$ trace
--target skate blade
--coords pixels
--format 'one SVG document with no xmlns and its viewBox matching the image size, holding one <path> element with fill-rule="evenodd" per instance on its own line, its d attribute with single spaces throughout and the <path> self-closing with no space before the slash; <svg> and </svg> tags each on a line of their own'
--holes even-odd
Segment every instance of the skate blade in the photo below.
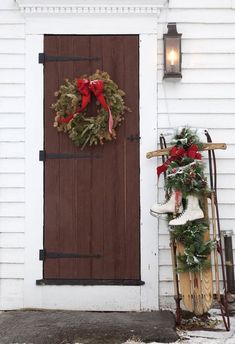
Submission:
<svg viewBox="0 0 235 344">
<path fill-rule="evenodd" d="M 160 214 L 155 212 L 150 209 L 150 214 L 155 217 L 158 218 L 160 218 L 167 221 L 167 215 L 165 214 Z"/>
</svg>

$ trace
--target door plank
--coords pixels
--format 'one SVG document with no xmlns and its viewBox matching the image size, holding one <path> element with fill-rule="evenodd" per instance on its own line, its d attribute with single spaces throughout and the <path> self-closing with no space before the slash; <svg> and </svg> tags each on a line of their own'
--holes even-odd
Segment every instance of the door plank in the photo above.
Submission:
<svg viewBox="0 0 235 344">
<path fill-rule="evenodd" d="M 69 252 L 85 254 L 101 254 L 102 258 L 60 259 L 47 259 L 44 263 L 44 278 L 53 279 L 140 279 L 139 247 L 139 141 L 130 142 L 125 138 L 130 134 L 139 134 L 138 93 L 138 36 L 45 36 L 44 53 L 52 55 L 79 56 L 100 56 L 102 60 L 94 61 L 52 62 L 45 64 L 45 150 L 49 153 L 73 153 L 81 151 L 63 134 L 57 133 L 53 126 L 53 113 L 50 107 L 51 103 L 55 102 L 54 91 L 58 89 L 64 78 L 73 79 L 85 73 L 92 74 L 97 69 L 105 70 L 120 87 L 126 91 L 126 103 L 131 107 L 132 111 L 118 130 L 117 140 L 95 148 L 86 147 L 84 152 L 100 154 L 102 158 L 98 159 L 45 160 L 45 219 L 44 248 L 49 251 L 58 252 Z M 94 98 L 89 108 L 90 113 L 97 111 Z"/>
</svg>

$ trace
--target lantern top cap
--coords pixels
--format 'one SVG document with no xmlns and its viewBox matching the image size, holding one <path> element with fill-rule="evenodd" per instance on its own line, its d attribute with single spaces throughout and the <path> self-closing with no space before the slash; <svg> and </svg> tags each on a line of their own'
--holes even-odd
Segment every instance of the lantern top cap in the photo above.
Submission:
<svg viewBox="0 0 235 344">
<path fill-rule="evenodd" d="M 168 23 L 167 26 L 168 30 L 167 34 L 163 35 L 165 36 L 178 37 L 182 35 L 182 34 L 177 32 L 176 23 Z"/>
</svg>

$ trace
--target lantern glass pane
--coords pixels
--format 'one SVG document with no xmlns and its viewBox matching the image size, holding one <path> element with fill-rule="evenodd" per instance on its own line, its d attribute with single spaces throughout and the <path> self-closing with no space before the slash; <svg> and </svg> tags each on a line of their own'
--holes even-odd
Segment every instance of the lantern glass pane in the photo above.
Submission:
<svg viewBox="0 0 235 344">
<path fill-rule="evenodd" d="M 166 37 L 165 40 L 165 72 L 168 74 L 174 74 L 182 72 L 180 70 L 180 38 L 178 37 Z"/>
</svg>

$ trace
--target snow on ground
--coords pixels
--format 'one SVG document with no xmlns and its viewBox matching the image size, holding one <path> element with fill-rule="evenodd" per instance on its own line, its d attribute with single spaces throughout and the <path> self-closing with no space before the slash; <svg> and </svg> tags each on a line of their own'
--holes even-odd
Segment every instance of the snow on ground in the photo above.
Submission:
<svg viewBox="0 0 235 344">
<path fill-rule="evenodd" d="M 210 312 L 212 316 L 218 319 L 222 323 L 217 327 L 222 329 L 222 331 L 212 331 L 214 330 L 206 331 L 186 331 L 178 332 L 180 339 L 173 343 L 167 343 L 170 344 L 235 344 L 235 314 L 232 316 L 230 316 L 230 331 L 225 331 L 221 316 L 219 310 L 212 309 Z M 122 344 L 146 344 L 140 341 L 134 341 L 130 340 Z M 166 343 L 152 342 L 151 344 L 164 344 Z"/>
<path fill-rule="evenodd" d="M 235 336 L 232 338 L 227 339 L 225 340 L 217 339 L 199 338 L 191 338 L 187 340 L 183 340 L 179 339 L 178 341 L 168 344 L 178 344 L 176 343 L 183 344 L 235 344 Z M 129 341 L 124 343 L 125 344 L 144 344 L 146 343 L 133 341 Z M 148 343 L 151 344 L 165 344 L 167 343 L 151 342 L 153 343 Z"/>
</svg>

